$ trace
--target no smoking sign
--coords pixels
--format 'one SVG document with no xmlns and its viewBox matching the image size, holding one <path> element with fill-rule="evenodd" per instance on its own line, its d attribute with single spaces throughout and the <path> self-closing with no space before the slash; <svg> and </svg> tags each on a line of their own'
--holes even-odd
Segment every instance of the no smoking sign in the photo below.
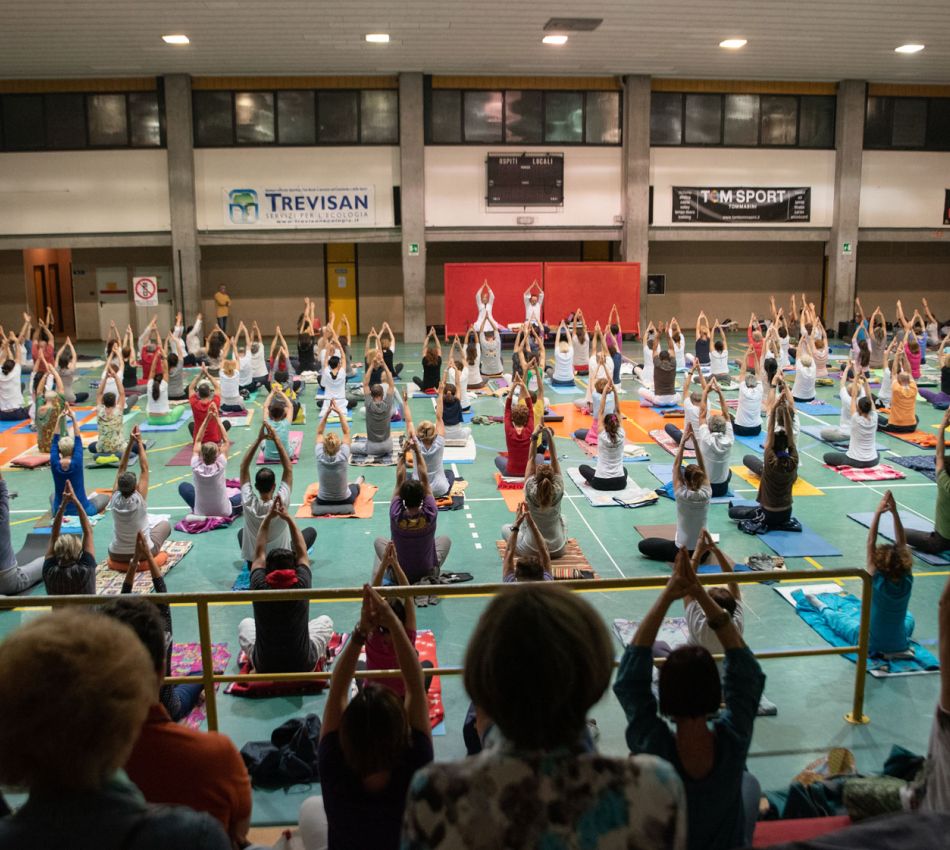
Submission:
<svg viewBox="0 0 950 850">
<path fill-rule="evenodd" d="M 133 277 L 132 281 L 134 300 L 137 306 L 158 306 L 158 284 L 154 277 L 141 276 L 143 277 Z"/>
</svg>

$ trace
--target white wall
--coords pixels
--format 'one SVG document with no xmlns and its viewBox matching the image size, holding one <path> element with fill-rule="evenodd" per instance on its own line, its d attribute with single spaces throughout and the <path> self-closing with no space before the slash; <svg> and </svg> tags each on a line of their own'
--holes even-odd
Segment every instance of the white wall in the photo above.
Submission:
<svg viewBox="0 0 950 850">
<path fill-rule="evenodd" d="M 865 151 L 863 156 L 860 227 L 892 228 L 909 227 L 943 228 L 943 206 L 946 188 L 950 187 L 950 153 L 943 152 Z"/>
<path fill-rule="evenodd" d="M 654 187 L 653 225 L 669 227 L 672 223 L 672 186 L 719 187 L 743 186 L 758 187 L 811 187 L 811 221 L 806 223 L 782 223 L 782 227 L 828 227 L 832 225 L 834 184 L 835 152 L 830 150 L 708 148 L 663 148 L 651 148 L 651 183 Z M 712 225 L 726 228 L 736 226 L 776 226 L 772 223 L 734 225 Z M 683 229 L 697 225 L 679 224 Z"/>
<path fill-rule="evenodd" d="M 199 230 L 234 229 L 226 215 L 224 190 L 242 188 L 318 188 L 371 186 L 375 188 L 375 222 L 368 227 L 393 227 L 392 187 L 399 184 L 399 152 L 397 147 L 363 147 L 219 149 L 199 149 L 194 152 L 196 177 L 197 221 Z"/>
<path fill-rule="evenodd" d="M 162 150 L 111 150 L 99 151 L 0 154 L 0 234 L 36 234 L 169 231 L 170 227 L 166 152 Z"/>
<path fill-rule="evenodd" d="M 617 226 L 614 217 L 621 214 L 622 176 L 622 156 L 620 147 L 559 148 L 555 145 L 544 147 L 528 147 L 523 150 L 530 153 L 564 152 L 564 206 L 559 208 L 486 208 L 487 180 L 486 156 L 490 152 L 505 151 L 501 146 L 426 146 L 425 151 L 425 187 L 426 225 L 432 227 L 516 227 L 518 216 L 534 216 L 534 226 Z"/>
</svg>

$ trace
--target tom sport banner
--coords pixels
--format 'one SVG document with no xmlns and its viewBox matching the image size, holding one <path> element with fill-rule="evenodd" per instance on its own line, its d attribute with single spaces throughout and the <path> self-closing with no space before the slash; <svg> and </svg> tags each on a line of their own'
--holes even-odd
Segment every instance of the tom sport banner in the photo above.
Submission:
<svg viewBox="0 0 950 850">
<path fill-rule="evenodd" d="M 760 187 L 685 187 L 673 186 L 672 191 L 672 222 L 703 222 L 722 223 L 745 222 L 810 222 L 810 188 Z"/>
<path fill-rule="evenodd" d="M 278 187 L 224 188 L 223 193 L 224 221 L 227 226 L 239 228 L 293 228 L 374 226 L 376 221 L 374 186 L 362 187 Z"/>
</svg>

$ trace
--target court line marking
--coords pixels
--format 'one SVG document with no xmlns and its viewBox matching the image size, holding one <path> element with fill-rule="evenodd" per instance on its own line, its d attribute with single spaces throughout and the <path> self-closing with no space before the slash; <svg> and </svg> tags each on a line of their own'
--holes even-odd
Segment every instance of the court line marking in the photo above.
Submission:
<svg viewBox="0 0 950 850">
<path fill-rule="evenodd" d="M 626 578 L 626 576 L 613 557 L 599 536 L 594 530 L 575 503 L 573 499 L 570 499 L 570 503 L 602 549 L 621 577 Z M 584 498 L 582 495 L 580 498 Z"/>
</svg>

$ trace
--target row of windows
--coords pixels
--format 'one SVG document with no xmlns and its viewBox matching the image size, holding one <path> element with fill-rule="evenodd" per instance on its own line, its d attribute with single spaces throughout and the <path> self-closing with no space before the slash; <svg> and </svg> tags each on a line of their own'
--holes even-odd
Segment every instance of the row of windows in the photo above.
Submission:
<svg viewBox="0 0 950 850">
<path fill-rule="evenodd" d="M 0 98 L 0 151 L 70 150 L 92 148 L 161 147 L 164 143 L 161 111 L 158 92 L 102 93 L 3 94 Z"/>
<path fill-rule="evenodd" d="M 871 149 L 909 149 L 950 150 L 950 98 L 872 97 L 867 98 L 864 147 Z"/>
<path fill-rule="evenodd" d="M 615 91 L 551 91 L 529 90 L 481 91 L 433 89 L 427 99 L 426 141 L 431 144 L 504 144 L 619 145 L 621 141 L 621 108 L 620 93 Z"/>
<path fill-rule="evenodd" d="M 694 146 L 834 148 L 836 100 L 834 96 L 674 93 L 654 92 L 651 98 L 650 143 L 655 146 L 689 145 Z"/>
<path fill-rule="evenodd" d="M 280 90 L 276 91 L 195 91 L 193 95 L 195 145 L 201 147 L 280 145 L 294 146 L 331 145 L 394 145 L 399 143 L 398 93 L 394 90 Z"/>
</svg>

